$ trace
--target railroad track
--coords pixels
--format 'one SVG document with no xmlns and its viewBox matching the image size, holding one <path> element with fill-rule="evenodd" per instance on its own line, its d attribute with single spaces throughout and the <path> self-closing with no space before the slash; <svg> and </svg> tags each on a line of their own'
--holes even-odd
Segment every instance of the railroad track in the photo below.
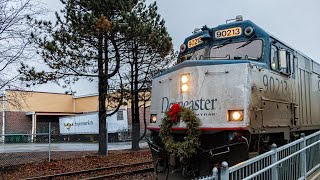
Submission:
<svg viewBox="0 0 320 180">
<path fill-rule="evenodd" d="M 124 172 L 109 174 L 104 175 L 96 176 L 91 177 L 82 179 L 83 180 L 89 180 L 100 179 L 111 178 L 116 177 L 133 174 L 139 173 L 143 173 L 150 172 L 154 171 L 154 168 L 152 167 L 148 167 L 150 168 L 143 168 L 141 169 L 128 171 Z"/>
<path fill-rule="evenodd" d="M 77 177 L 77 179 L 89 180 L 96 179 L 104 179 L 122 176 L 132 174 L 140 173 L 151 172 L 154 170 L 153 166 L 152 161 L 148 161 L 144 162 L 136 163 L 121 165 L 108 167 L 104 167 L 85 170 L 69 172 L 62 173 L 56 174 L 48 175 L 33 177 L 25 179 L 26 180 L 47 179 L 61 179 L 66 178 Z"/>
</svg>

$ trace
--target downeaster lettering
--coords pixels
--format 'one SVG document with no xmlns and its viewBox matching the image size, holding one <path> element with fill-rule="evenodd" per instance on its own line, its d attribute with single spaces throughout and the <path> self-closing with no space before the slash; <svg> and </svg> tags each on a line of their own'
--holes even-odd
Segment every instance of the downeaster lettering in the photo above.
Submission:
<svg viewBox="0 0 320 180">
<path fill-rule="evenodd" d="M 169 100 L 167 97 L 163 97 L 162 100 L 162 113 L 163 113 L 169 109 L 172 105 L 177 103 L 181 105 L 182 106 L 189 108 L 195 111 L 200 110 L 215 110 L 215 102 L 218 100 L 215 98 L 209 99 L 205 99 L 201 98 L 201 99 L 187 101 L 175 102 L 169 102 Z"/>
</svg>

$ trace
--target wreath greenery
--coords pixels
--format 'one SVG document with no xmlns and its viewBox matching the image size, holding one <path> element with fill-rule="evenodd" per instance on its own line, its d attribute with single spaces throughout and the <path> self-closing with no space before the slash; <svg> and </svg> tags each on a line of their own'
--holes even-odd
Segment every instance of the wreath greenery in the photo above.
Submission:
<svg viewBox="0 0 320 180">
<path fill-rule="evenodd" d="M 200 124 L 198 119 L 193 111 L 187 108 L 183 107 L 178 104 L 174 104 L 169 110 L 170 111 L 165 112 L 165 115 L 160 126 L 160 133 L 159 135 L 163 142 L 165 147 L 169 152 L 174 154 L 180 157 L 189 158 L 197 152 L 197 148 L 200 146 L 199 137 L 201 132 L 199 128 Z M 171 127 L 178 122 L 180 118 L 187 124 L 186 135 L 183 142 L 175 141 L 171 134 L 172 132 Z"/>
</svg>

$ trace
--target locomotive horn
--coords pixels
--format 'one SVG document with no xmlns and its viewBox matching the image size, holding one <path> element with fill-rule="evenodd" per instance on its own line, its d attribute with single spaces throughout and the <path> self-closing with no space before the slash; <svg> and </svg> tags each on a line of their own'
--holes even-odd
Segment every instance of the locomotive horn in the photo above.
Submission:
<svg viewBox="0 0 320 180">
<path fill-rule="evenodd" d="M 205 41 L 203 40 L 208 40 L 212 38 L 211 35 L 210 35 L 208 30 L 204 30 L 202 35 L 201 40 L 202 40 Z"/>
</svg>

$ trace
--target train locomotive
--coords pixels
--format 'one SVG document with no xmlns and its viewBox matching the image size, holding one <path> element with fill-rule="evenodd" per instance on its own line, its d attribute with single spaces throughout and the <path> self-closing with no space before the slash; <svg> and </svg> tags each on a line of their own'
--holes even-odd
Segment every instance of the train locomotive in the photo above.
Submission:
<svg viewBox="0 0 320 180">
<path fill-rule="evenodd" d="M 298 138 L 301 132 L 310 133 L 320 129 L 320 65 L 305 55 L 284 43 L 249 20 L 243 20 L 241 15 L 232 21 L 213 28 L 205 26 L 200 29 L 196 29 L 191 36 L 187 37 L 181 46 L 177 64 L 171 68 L 154 77 L 152 84 L 152 92 L 150 114 L 150 122 L 148 129 L 151 133 L 149 142 L 158 179 L 189 179 L 204 175 L 209 175 L 214 167 L 224 161 L 228 162 L 230 166 L 246 160 L 250 157 L 270 150 L 270 146 L 273 142 L 280 146 Z M 183 160 L 166 150 L 159 134 L 160 126 L 165 114 L 173 104 L 179 104 L 192 110 L 200 120 L 200 126 L 201 134 L 199 138 L 200 145 L 193 157 Z M 171 127 L 173 138 L 177 141 L 183 141 L 186 134 L 186 122 L 180 121 Z"/>
</svg>

